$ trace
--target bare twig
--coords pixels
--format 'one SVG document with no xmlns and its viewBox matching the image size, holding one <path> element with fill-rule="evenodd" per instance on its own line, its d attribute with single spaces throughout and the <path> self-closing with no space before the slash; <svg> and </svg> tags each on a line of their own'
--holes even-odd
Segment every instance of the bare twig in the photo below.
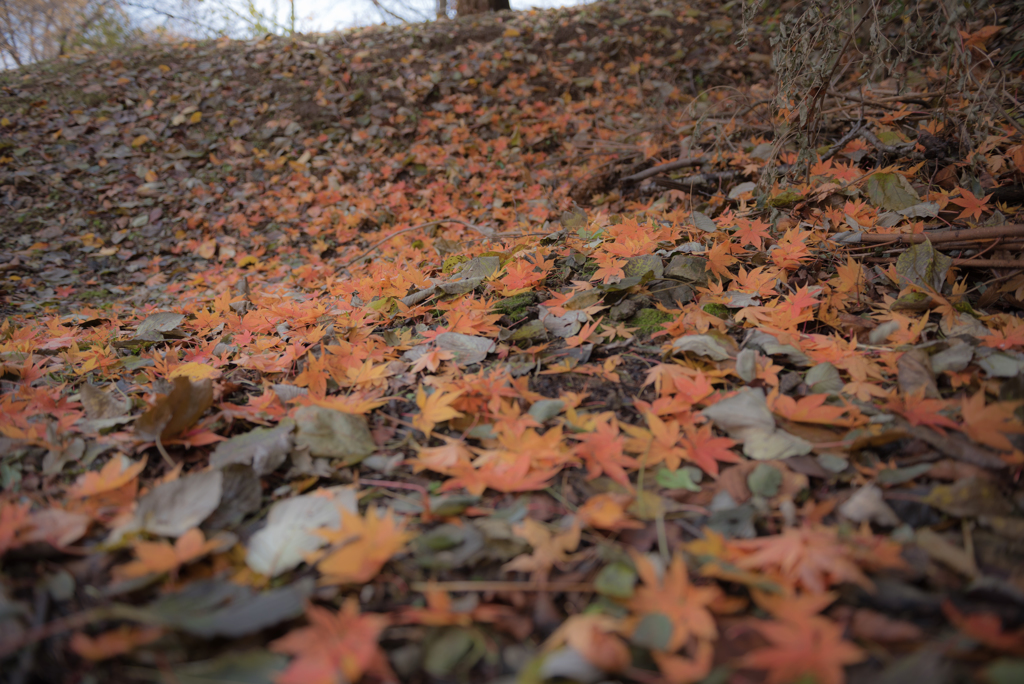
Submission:
<svg viewBox="0 0 1024 684">
<path fill-rule="evenodd" d="M 913 141 L 899 146 L 888 145 L 880 141 L 874 133 L 868 127 L 864 127 L 859 130 L 859 135 L 869 142 L 878 150 L 887 154 L 900 155 L 905 155 L 912 152 L 917 143 Z"/>
<path fill-rule="evenodd" d="M 11 674 L 10 684 L 22 684 L 27 681 L 31 671 L 36 649 L 36 642 L 25 645 L 22 651 L 16 669 Z M 32 629 L 40 629 L 44 622 L 49 608 L 49 592 L 46 587 L 40 584 L 35 587 L 34 608 L 32 619 Z"/>
<path fill-rule="evenodd" d="M 863 125 L 863 121 L 858 121 L 847 134 L 846 134 L 838 141 L 821 157 L 821 161 L 826 161 L 836 154 L 839 150 L 843 149 L 847 143 L 857 135 Z"/>
<path fill-rule="evenodd" d="M 961 267 L 988 268 L 1009 268 L 1013 269 L 1024 270 L 1024 259 L 1015 260 L 1013 259 L 986 259 L 954 258 L 951 265 Z M 897 257 L 870 257 L 863 260 L 872 263 L 877 263 L 881 264 L 896 263 Z"/>
<path fill-rule="evenodd" d="M 717 172 L 702 174 L 698 174 L 677 180 L 658 178 L 653 179 L 653 183 L 662 187 L 687 191 L 696 186 L 729 180 L 734 178 L 741 173 L 738 169 L 729 171 Z"/>
<path fill-rule="evenodd" d="M 94 622 L 115 617 L 116 612 L 104 607 L 100 607 L 69 615 L 39 626 L 34 626 L 22 633 L 20 637 L 9 640 L 0 644 L 0 660 L 25 647 L 64 632 L 80 629 Z"/>
<path fill-rule="evenodd" d="M 946 242 L 1014 237 L 1024 237 L 1024 224 L 1007 224 L 1007 225 L 978 228 L 968 228 L 927 232 L 911 234 L 864 234 L 860 236 L 861 243 L 868 243 L 895 244 L 920 243 L 927 240 L 934 244 Z"/>
<path fill-rule="evenodd" d="M 460 219 L 448 218 L 428 222 L 399 230 L 383 238 L 360 254 L 345 262 L 336 269 L 336 273 L 347 270 L 351 265 L 379 249 L 384 244 L 395 237 L 402 234 L 426 228 L 444 223 L 456 223 L 470 228 L 474 230 L 488 238 L 492 238 L 498 235 L 504 235 L 495 233 L 491 229 L 468 222 Z"/>
<path fill-rule="evenodd" d="M 433 590 L 439 590 L 451 592 L 471 592 L 475 591 L 492 592 L 509 592 L 513 591 L 530 592 L 575 592 L 594 593 L 593 583 L 551 581 L 547 582 L 489 581 L 449 581 L 445 582 L 416 582 L 409 584 L 412 591 L 423 592 Z"/>
<path fill-rule="evenodd" d="M 623 178 L 619 181 L 622 183 L 630 183 L 640 181 L 658 174 L 682 168 L 701 165 L 708 161 L 708 157 L 704 156 L 681 158 L 675 161 L 654 166 L 645 170 Z"/>
</svg>

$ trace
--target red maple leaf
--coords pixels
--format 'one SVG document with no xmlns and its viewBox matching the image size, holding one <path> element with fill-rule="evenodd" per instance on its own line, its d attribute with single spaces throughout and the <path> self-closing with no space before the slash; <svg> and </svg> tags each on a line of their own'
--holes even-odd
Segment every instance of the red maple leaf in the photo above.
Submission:
<svg viewBox="0 0 1024 684">
<path fill-rule="evenodd" d="M 733 541 L 729 545 L 732 549 L 750 554 L 737 559 L 735 565 L 744 570 L 755 570 L 768 571 L 812 593 L 823 593 L 828 587 L 841 582 L 849 582 L 870 589 L 874 586 L 853 560 L 854 553 L 839 541 L 836 529 L 823 526 L 815 527 L 786 528 L 781 534 L 754 539 Z"/>
<path fill-rule="evenodd" d="M 635 459 L 624 454 L 625 439 L 619 432 L 618 425 L 614 418 L 596 421 L 595 432 L 578 435 L 580 443 L 576 448 L 576 453 L 587 466 L 589 478 L 594 479 L 603 473 L 631 491 L 633 487 L 624 468 L 636 469 L 637 465 Z"/>
<path fill-rule="evenodd" d="M 1024 654 L 1024 629 L 1018 629 L 1012 632 L 1004 631 L 999 616 L 993 613 L 975 613 L 968 615 L 959 611 L 948 599 L 942 606 L 943 612 L 952 624 L 963 633 L 975 640 L 994 650 L 1014 654 Z"/>
<path fill-rule="evenodd" d="M 986 207 L 988 200 L 992 197 L 992 193 L 980 199 L 969 191 L 961 188 L 961 192 L 960 197 L 951 199 L 950 202 L 964 208 L 960 215 L 957 218 L 959 219 L 972 216 L 976 219 L 980 219 L 983 211 Z"/>
<path fill-rule="evenodd" d="M 715 437 L 709 424 L 697 428 L 689 423 L 684 426 L 685 435 L 681 440 L 681 444 L 686 448 L 688 459 L 713 476 L 717 476 L 719 470 L 717 462 L 738 463 L 742 460 L 739 456 L 730 450 L 737 442 L 727 437 Z"/>
<path fill-rule="evenodd" d="M 921 389 L 903 398 L 896 396 L 891 396 L 886 404 L 886 408 L 904 417 L 912 425 L 930 427 L 945 435 L 943 428 L 959 429 L 959 425 L 955 421 L 938 412 L 949 407 L 949 402 L 939 399 L 925 399 L 924 390 Z"/>
<path fill-rule="evenodd" d="M 296 629 L 270 644 L 271 651 L 297 656 L 275 680 L 276 684 L 334 684 L 338 681 L 358 682 L 366 673 L 386 681 L 398 681 L 378 643 L 379 636 L 389 622 L 388 616 L 372 613 L 360 614 L 358 600 L 353 598 L 347 600 L 338 614 L 316 606 L 308 606 L 306 614 L 311 626 Z"/>
<path fill-rule="evenodd" d="M 748 652 L 740 660 L 742 667 L 767 671 L 766 684 L 788 684 L 803 680 L 808 676 L 818 684 L 842 684 L 845 680 L 844 667 L 863 661 L 868 656 L 862 649 L 843 639 L 843 627 L 818 613 L 837 598 L 832 594 L 769 598 L 755 594 L 758 603 L 774 615 L 775 620 L 752 620 L 747 623 L 771 644 Z"/>
<path fill-rule="evenodd" d="M 769 237 L 768 231 L 769 225 L 759 220 L 737 219 L 738 228 L 734 231 L 733 235 L 740 239 L 740 247 L 750 244 L 759 250 L 763 249 L 763 240 Z"/>
</svg>

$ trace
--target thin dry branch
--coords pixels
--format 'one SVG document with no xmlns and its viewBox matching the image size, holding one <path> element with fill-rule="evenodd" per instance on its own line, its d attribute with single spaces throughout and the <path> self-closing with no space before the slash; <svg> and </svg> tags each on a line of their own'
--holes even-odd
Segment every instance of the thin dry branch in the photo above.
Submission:
<svg viewBox="0 0 1024 684">
<path fill-rule="evenodd" d="M 705 163 L 709 160 L 707 156 L 697 156 L 684 158 L 651 167 L 645 170 L 620 179 L 620 183 L 631 183 L 640 181 L 658 174 L 692 166 L 697 166 Z"/>
<path fill-rule="evenodd" d="M 387 242 L 397 236 L 406 233 L 426 228 L 444 223 L 456 223 L 470 228 L 478 232 L 488 238 L 492 238 L 496 236 L 493 230 L 459 219 L 454 219 L 453 218 L 436 220 L 405 228 L 397 231 L 380 240 L 360 254 L 345 262 L 336 269 L 336 274 L 346 270 L 354 263 L 376 251 Z"/>
<path fill-rule="evenodd" d="M 864 234 L 860 236 L 861 243 L 900 244 L 920 243 L 927 240 L 934 244 L 938 243 L 968 240 L 976 240 L 1015 237 L 1024 237 L 1024 224 L 1007 224 L 1007 225 L 978 228 L 968 228 L 927 232 L 911 234 Z"/>
</svg>

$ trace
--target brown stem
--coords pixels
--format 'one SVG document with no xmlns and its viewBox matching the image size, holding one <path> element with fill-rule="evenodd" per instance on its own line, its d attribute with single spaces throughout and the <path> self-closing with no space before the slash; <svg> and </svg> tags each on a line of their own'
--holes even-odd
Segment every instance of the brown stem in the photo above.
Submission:
<svg viewBox="0 0 1024 684">
<path fill-rule="evenodd" d="M 1024 259 L 1019 260 L 1009 259 L 981 259 L 957 258 L 953 260 L 953 266 L 966 267 L 989 268 L 1011 268 L 1024 269 Z M 871 257 L 864 260 L 870 263 L 875 263 L 884 264 L 896 262 L 896 258 L 875 257 Z"/>
<path fill-rule="evenodd" d="M 550 581 L 546 582 L 492 581 L 448 581 L 446 582 L 417 582 L 411 583 L 410 587 L 413 591 L 422 592 L 433 589 L 454 592 L 486 591 L 490 592 L 511 591 L 534 592 L 584 592 L 591 593 L 595 590 L 592 583 Z"/>
<path fill-rule="evenodd" d="M 444 223 L 456 223 L 470 228 L 489 238 L 494 237 L 495 233 L 491 229 L 458 219 L 449 218 L 431 221 L 399 230 L 380 240 L 363 252 L 345 262 L 338 268 L 336 272 L 346 271 L 349 266 L 377 250 L 384 244 L 395 237 L 402 234 Z"/>
<path fill-rule="evenodd" d="M 46 624 L 27 630 L 18 638 L 0 644 L 0 660 L 14 653 L 27 646 L 68 631 L 79 629 L 94 622 L 112 617 L 110 609 L 106 608 L 95 608 L 54 620 Z"/>
<path fill-rule="evenodd" d="M 640 181 L 663 172 L 666 172 L 681 168 L 700 165 L 705 163 L 709 160 L 707 156 L 697 156 L 684 158 L 651 167 L 645 170 L 621 179 L 620 183 L 628 183 Z"/>
<path fill-rule="evenodd" d="M 923 243 L 927 238 L 932 244 L 947 242 L 970 240 L 1003 238 L 1008 237 L 1024 237 L 1024 224 L 1007 224 L 1007 225 L 978 228 L 968 228 L 927 232 L 911 234 L 864 234 L 860 236 L 861 243 Z"/>
</svg>

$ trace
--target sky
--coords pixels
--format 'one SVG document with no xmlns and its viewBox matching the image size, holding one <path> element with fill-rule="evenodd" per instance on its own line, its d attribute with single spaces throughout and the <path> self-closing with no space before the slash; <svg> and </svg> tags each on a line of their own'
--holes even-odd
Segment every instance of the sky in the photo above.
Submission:
<svg viewBox="0 0 1024 684">
<path fill-rule="evenodd" d="M 377 23 L 381 21 L 380 15 L 369 0 L 295 0 L 298 28 L 302 32 L 318 32 Z M 513 10 L 529 9 L 533 7 L 544 8 L 583 4 L 580 0 L 511 0 L 510 4 Z M 436 5 L 435 0 L 398 0 L 407 6 L 415 8 L 422 12 L 424 18 L 433 18 Z M 290 5 L 288 0 L 276 0 L 277 16 L 282 23 L 286 22 Z M 257 0 L 257 5 L 267 12 L 272 12 L 275 6 L 275 0 Z M 396 0 L 380 0 L 383 5 L 393 7 Z M 456 0 L 449 0 L 449 4 L 454 5 Z"/>
</svg>

